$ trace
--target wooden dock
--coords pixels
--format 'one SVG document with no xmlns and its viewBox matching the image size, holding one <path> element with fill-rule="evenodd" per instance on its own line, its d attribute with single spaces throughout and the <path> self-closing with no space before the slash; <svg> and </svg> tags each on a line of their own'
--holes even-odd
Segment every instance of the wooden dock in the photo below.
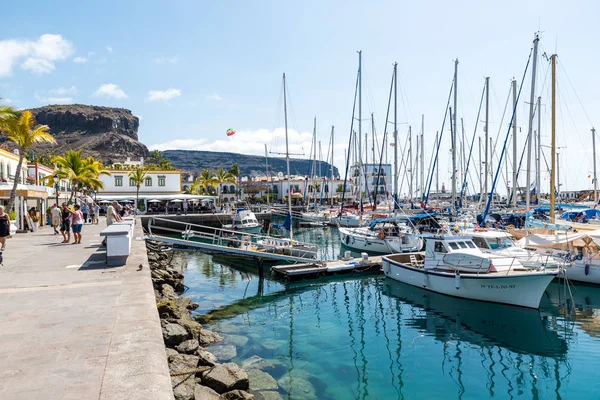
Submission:
<svg viewBox="0 0 600 400">
<path fill-rule="evenodd" d="M 381 270 L 382 264 L 381 256 L 373 256 L 364 260 L 360 258 L 355 258 L 348 260 L 321 261 L 289 265 L 279 265 L 271 267 L 271 273 L 275 279 L 280 279 L 293 280 L 302 279 L 315 278 L 340 274 L 378 271 Z"/>
</svg>

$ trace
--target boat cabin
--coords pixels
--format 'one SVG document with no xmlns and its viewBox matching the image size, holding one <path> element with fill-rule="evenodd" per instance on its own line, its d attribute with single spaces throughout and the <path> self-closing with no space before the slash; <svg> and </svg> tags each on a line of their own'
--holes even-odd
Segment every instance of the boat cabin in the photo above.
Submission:
<svg viewBox="0 0 600 400">
<path fill-rule="evenodd" d="M 408 234 L 413 233 L 411 228 L 408 224 L 408 219 L 388 218 L 379 219 L 373 220 L 369 226 L 369 230 L 376 232 L 383 232 L 387 236 L 398 236 L 402 234 Z"/>
<path fill-rule="evenodd" d="M 476 231 L 474 232 L 469 232 L 467 235 L 471 237 L 473 242 L 476 246 L 484 251 L 497 251 L 512 248 L 516 246 L 510 234 L 506 232 L 496 231 Z"/>
<path fill-rule="evenodd" d="M 233 219 L 232 228 L 242 228 L 254 226 L 260 225 L 255 215 L 252 211 L 248 210 L 241 210 L 236 213 Z"/>
</svg>

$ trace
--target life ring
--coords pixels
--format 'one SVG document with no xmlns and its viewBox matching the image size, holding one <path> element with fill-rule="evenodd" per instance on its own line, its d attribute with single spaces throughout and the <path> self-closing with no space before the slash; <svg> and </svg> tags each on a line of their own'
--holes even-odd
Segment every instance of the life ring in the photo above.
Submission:
<svg viewBox="0 0 600 400">
<path fill-rule="evenodd" d="M 386 236 L 384 232 L 382 231 L 380 231 L 377 235 L 378 238 L 382 240 L 385 239 L 385 235 Z"/>
</svg>

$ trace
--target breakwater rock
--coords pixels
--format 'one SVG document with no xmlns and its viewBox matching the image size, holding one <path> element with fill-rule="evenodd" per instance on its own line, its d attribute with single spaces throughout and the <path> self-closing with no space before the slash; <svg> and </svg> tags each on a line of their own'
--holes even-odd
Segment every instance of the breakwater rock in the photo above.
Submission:
<svg viewBox="0 0 600 400">
<path fill-rule="evenodd" d="M 248 372 L 233 362 L 219 363 L 218 357 L 204 348 L 220 342 L 225 339 L 217 333 L 203 328 L 201 324 L 192 319 L 191 312 L 199 306 L 190 299 L 182 295 L 185 289 L 183 282 L 183 275 L 171 267 L 172 253 L 159 243 L 147 241 L 148 254 L 158 311 L 160 316 L 166 355 L 170 369 L 174 395 L 176 400 L 198 400 L 202 399 L 237 400 L 263 399 L 263 395 L 257 392 L 257 396 L 249 392 L 251 385 Z M 276 388 L 274 378 L 269 379 L 263 375 L 253 373 L 262 381 L 257 387 Z M 239 336 L 238 340 L 243 341 Z"/>
</svg>

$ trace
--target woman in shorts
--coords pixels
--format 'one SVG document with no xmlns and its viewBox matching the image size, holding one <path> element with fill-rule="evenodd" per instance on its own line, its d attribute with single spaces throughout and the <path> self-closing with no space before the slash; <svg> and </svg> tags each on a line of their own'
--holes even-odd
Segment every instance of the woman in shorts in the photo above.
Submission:
<svg viewBox="0 0 600 400">
<path fill-rule="evenodd" d="M 81 210 L 81 206 L 77 204 L 74 207 L 74 211 L 71 218 L 72 224 L 72 228 L 74 239 L 73 244 L 81 244 L 82 233 L 82 228 L 84 221 L 84 216 Z"/>
</svg>

